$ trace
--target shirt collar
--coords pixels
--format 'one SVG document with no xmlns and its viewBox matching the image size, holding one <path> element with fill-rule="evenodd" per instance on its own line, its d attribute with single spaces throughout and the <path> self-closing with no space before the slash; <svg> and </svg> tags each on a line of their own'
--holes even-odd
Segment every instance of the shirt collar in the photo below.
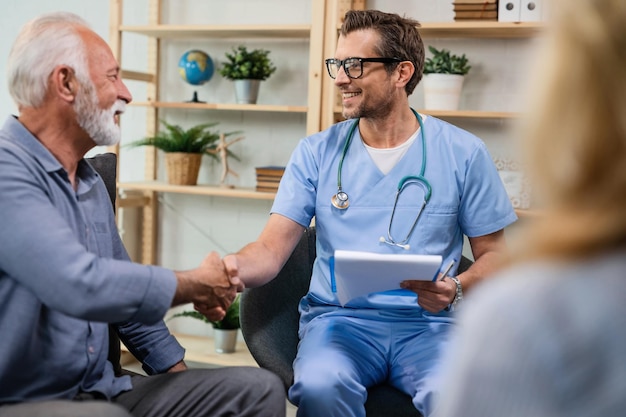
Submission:
<svg viewBox="0 0 626 417">
<path fill-rule="evenodd" d="M 60 163 L 48 149 L 30 132 L 26 129 L 16 116 L 13 115 L 8 117 L 1 131 L 8 133 L 7 135 L 3 135 L 2 140 L 6 140 L 11 143 L 25 150 L 29 154 L 43 167 L 45 171 L 50 173 L 60 171 L 67 177 L 66 171 Z M 86 186 L 90 189 L 97 180 L 98 175 L 88 162 L 83 159 L 79 162 L 76 174 L 79 180 L 79 185 L 84 182 Z"/>
</svg>

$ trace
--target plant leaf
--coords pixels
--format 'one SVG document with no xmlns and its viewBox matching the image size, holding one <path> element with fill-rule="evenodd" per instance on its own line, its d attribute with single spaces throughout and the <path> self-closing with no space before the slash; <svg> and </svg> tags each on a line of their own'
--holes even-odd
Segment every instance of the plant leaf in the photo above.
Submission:
<svg viewBox="0 0 626 417">
<path fill-rule="evenodd" d="M 147 137 L 124 146 L 132 147 L 143 146 L 152 146 L 165 152 L 206 153 L 218 161 L 221 157 L 217 154 L 207 152 L 207 151 L 216 149 L 220 136 L 220 132 L 213 128 L 220 122 L 209 122 L 193 126 L 186 130 L 177 125 L 170 124 L 161 119 L 161 124 L 166 128 L 151 137 Z M 238 160 L 240 159 L 228 150 L 228 155 Z M 240 131 L 226 133 L 227 136 Z"/>
<path fill-rule="evenodd" d="M 449 50 L 443 49 L 439 50 L 429 44 L 428 48 L 432 55 L 432 56 L 425 59 L 423 74 L 437 73 L 444 74 L 449 74 L 466 75 L 472 67 L 468 64 L 468 60 L 464 53 L 460 56 L 452 54 Z"/>
</svg>

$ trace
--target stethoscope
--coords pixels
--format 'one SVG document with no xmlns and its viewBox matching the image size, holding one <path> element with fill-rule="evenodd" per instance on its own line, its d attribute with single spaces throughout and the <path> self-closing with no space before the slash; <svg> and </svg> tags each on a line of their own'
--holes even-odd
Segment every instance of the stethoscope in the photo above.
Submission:
<svg viewBox="0 0 626 417">
<path fill-rule="evenodd" d="M 415 228 L 424 208 L 431 198 L 432 192 L 432 187 L 424 176 L 426 165 L 426 144 L 423 123 L 420 115 L 413 109 L 411 109 L 419 122 L 422 144 L 422 162 L 420 174 L 416 176 L 405 176 L 400 180 L 396 193 L 386 238 L 382 235 L 379 240 L 380 242 L 399 247 L 407 250 L 411 247 L 407 243 Z M 403 240 L 397 241 L 392 237 L 391 232 L 392 225 L 399 197 L 404 188 L 411 183 L 417 184 L 423 187 L 425 191 L 423 203 L 409 231 Z M 341 176 L 343 163 L 354 134 L 354 132 L 360 120 L 356 119 L 349 129 L 344 145 L 338 167 L 337 180 L 337 193 L 331 197 L 331 202 L 334 207 L 341 210 L 345 210 L 349 207 L 350 203 L 348 194 L 342 189 Z"/>
</svg>

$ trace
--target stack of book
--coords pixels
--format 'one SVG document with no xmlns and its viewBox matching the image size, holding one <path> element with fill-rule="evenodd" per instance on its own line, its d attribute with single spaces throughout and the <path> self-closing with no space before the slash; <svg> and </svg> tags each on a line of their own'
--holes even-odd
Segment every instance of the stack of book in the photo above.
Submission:
<svg viewBox="0 0 626 417">
<path fill-rule="evenodd" d="M 256 167 L 256 191 L 267 192 L 276 192 L 281 179 L 284 172 L 285 166 L 263 166 L 261 167 Z"/>
<path fill-rule="evenodd" d="M 453 3 L 455 15 L 455 21 L 481 20 L 482 21 L 498 21 L 498 0 L 455 0 Z"/>
</svg>

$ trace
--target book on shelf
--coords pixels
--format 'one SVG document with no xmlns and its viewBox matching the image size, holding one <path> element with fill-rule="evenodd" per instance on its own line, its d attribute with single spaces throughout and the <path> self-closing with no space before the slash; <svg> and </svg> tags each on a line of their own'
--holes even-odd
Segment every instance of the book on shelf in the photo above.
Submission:
<svg viewBox="0 0 626 417">
<path fill-rule="evenodd" d="M 278 188 L 279 187 L 265 187 L 257 186 L 256 189 L 257 192 L 265 192 L 276 193 Z"/>
<path fill-rule="evenodd" d="M 463 11 L 493 11 L 497 10 L 497 3 L 493 3 L 485 4 L 484 5 L 476 4 L 454 3 L 454 12 Z"/>
<path fill-rule="evenodd" d="M 285 167 L 283 166 L 261 166 L 255 168 L 257 176 L 261 175 L 266 176 L 280 177 L 283 175 Z"/>
<path fill-rule="evenodd" d="M 497 0 L 482 0 L 478 1 L 474 0 L 462 0 L 453 2 L 453 6 L 455 14 L 454 21 L 465 20 L 498 20 L 498 5 Z"/>
<path fill-rule="evenodd" d="M 279 183 L 282 177 L 277 176 L 261 175 L 257 175 L 256 177 L 257 181 L 272 182 Z"/>
<path fill-rule="evenodd" d="M 454 1 L 453 3 L 454 5 L 461 4 L 483 5 L 497 4 L 497 0 L 461 0 L 459 1 Z"/>
<path fill-rule="evenodd" d="M 472 22 L 470 21 L 479 22 L 494 21 L 498 21 L 498 18 L 496 17 L 492 17 L 494 18 L 455 18 L 455 21 L 460 22 Z"/>
<path fill-rule="evenodd" d="M 268 192 L 275 193 L 277 190 L 285 168 L 284 166 L 261 166 L 255 168 L 256 172 L 256 191 L 261 192 Z"/>
<path fill-rule="evenodd" d="M 492 11 L 463 11 L 455 12 L 455 20 L 487 20 L 491 19 L 496 20 L 498 16 L 498 10 Z"/>
<path fill-rule="evenodd" d="M 268 188 L 272 188 L 277 189 L 279 185 L 279 182 L 277 181 L 261 181 L 257 180 L 256 185 L 258 187 Z"/>
</svg>

